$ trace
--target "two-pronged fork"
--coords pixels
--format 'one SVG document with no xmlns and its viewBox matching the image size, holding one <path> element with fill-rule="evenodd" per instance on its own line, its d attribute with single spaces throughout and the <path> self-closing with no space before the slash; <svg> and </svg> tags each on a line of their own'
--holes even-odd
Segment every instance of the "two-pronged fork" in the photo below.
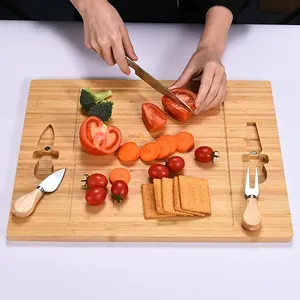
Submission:
<svg viewBox="0 0 300 300">
<path fill-rule="evenodd" d="M 258 173 L 258 169 L 256 166 L 255 173 L 255 184 L 253 188 L 250 187 L 250 169 L 248 166 L 246 175 L 245 194 L 247 199 L 247 203 L 246 208 L 243 215 L 242 221 L 242 225 L 245 229 L 250 231 L 254 231 L 259 229 L 261 225 L 261 215 L 259 209 L 258 210 L 257 199 L 259 194 Z"/>
</svg>

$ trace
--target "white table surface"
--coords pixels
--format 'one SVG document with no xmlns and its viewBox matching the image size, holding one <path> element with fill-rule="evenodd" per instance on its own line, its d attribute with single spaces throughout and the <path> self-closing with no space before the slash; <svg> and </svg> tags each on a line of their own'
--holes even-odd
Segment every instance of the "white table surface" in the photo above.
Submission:
<svg viewBox="0 0 300 300">
<path fill-rule="evenodd" d="M 299 184 L 300 156 L 300 100 L 299 96 L 300 78 L 300 26 L 232 26 L 226 50 L 223 60 L 229 79 L 270 80 L 272 84 L 286 178 L 294 229 L 294 241 L 287 244 L 164 244 L 72 243 L 67 244 L 43 243 L 9 243 L 6 238 L 6 230 L 22 131 L 30 80 L 40 78 L 126 77 L 115 67 L 108 67 L 84 46 L 82 24 L 8 22 L 0 20 L 0 93 L 2 108 L 0 112 L 1 159 L 0 176 L 0 299 L 6 300 L 19 299 L 43 300 L 54 299 L 183 299 L 183 297 L 209 299 L 299 299 L 300 257 L 300 240 L 299 236 L 300 214 Z M 142 66 L 159 79 L 176 79 L 192 54 L 202 31 L 202 26 L 168 25 L 130 25 L 128 29 Z"/>
</svg>

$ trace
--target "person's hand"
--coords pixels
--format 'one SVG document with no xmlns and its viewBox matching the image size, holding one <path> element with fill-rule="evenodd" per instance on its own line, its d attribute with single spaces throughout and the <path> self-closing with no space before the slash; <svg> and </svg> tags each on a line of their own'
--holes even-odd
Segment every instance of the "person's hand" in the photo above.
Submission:
<svg viewBox="0 0 300 300">
<path fill-rule="evenodd" d="M 193 55 L 179 78 L 170 88 L 178 88 L 183 87 L 189 83 L 192 79 L 201 75 L 201 82 L 195 103 L 196 107 L 195 114 L 199 114 L 201 112 L 206 111 L 219 105 L 224 101 L 225 97 L 227 82 L 227 78 L 224 66 L 222 65 L 220 57 L 214 49 L 206 47 L 199 47 Z"/>
<path fill-rule="evenodd" d="M 84 25 L 85 46 L 97 52 L 102 59 L 111 67 L 117 63 L 122 72 L 126 74 L 130 74 L 130 70 L 126 59 L 125 54 L 133 60 L 137 60 L 138 58 L 134 51 L 134 49 L 123 21 L 115 8 L 105 0 L 85 0 L 80 2 L 80 6 L 79 11 L 83 19 Z"/>
</svg>

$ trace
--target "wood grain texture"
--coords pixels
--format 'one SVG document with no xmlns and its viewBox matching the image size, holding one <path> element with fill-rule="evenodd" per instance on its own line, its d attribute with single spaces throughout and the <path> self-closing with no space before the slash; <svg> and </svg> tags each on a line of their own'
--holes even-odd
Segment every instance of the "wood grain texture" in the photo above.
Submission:
<svg viewBox="0 0 300 300">
<path fill-rule="evenodd" d="M 225 103 L 220 108 L 216 108 L 191 119 L 182 126 L 169 117 L 165 133 L 174 134 L 182 130 L 191 132 L 195 137 L 195 146 L 208 145 L 219 151 L 221 158 L 214 164 L 199 165 L 193 158 L 193 152 L 180 154 L 186 161 L 185 175 L 200 177 L 207 179 L 209 183 L 212 213 L 210 217 L 169 220 L 144 220 L 141 192 L 141 185 L 148 182 L 148 166 L 139 161 L 135 164 L 125 165 L 131 172 L 130 192 L 126 203 L 118 209 L 111 203 L 109 196 L 103 208 L 87 206 L 84 199 L 84 191 L 81 187 L 81 181 L 84 177 L 84 173 L 101 172 L 108 176 L 110 170 L 121 165 L 116 156 L 94 157 L 86 154 L 81 148 L 78 136 L 79 126 L 85 118 L 78 100 L 81 87 L 90 87 L 98 91 L 109 89 L 113 90 L 114 112 L 110 123 L 119 127 L 123 134 L 123 142 L 134 141 L 140 146 L 153 139 L 143 124 L 141 117 L 141 106 L 143 102 L 151 102 L 161 106 L 161 96 L 144 82 L 137 80 L 34 80 L 31 84 L 12 201 L 29 192 L 41 181 L 35 177 L 34 169 L 39 158 L 32 154 L 39 149 L 39 138 L 47 126 L 52 125 L 54 136 L 53 148 L 58 153 L 52 162 L 54 171 L 63 168 L 67 169 L 64 179 L 57 191 L 43 196 L 32 215 L 21 220 L 10 214 L 7 236 L 9 240 L 80 241 L 161 241 L 276 242 L 286 242 L 292 239 L 293 233 L 276 119 L 273 102 L 271 84 L 266 81 L 229 81 Z M 253 232 L 246 231 L 241 224 L 242 216 L 246 206 L 246 200 L 244 194 L 245 172 L 250 160 L 253 168 L 256 159 L 260 161 L 263 168 L 259 175 L 266 174 L 266 178 L 260 181 L 260 195 L 258 205 L 262 218 L 261 230 Z M 247 142 L 247 123 L 255 123 L 259 136 L 262 155 L 268 156 L 267 161 L 256 156 L 248 156 L 252 146 L 251 139 Z M 162 81 L 169 86 L 172 81 Z"/>
</svg>

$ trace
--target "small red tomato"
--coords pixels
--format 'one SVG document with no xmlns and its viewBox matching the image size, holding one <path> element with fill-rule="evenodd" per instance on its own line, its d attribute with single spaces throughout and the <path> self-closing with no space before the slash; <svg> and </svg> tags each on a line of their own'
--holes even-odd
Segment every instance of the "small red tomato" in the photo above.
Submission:
<svg viewBox="0 0 300 300">
<path fill-rule="evenodd" d="M 84 174 L 86 177 L 87 178 L 81 181 L 86 183 L 85 184 L 84 187 L 88 187 L 90 188 L 97 187 L 101 187 L 106 188 L 107 184 L 108 184 L 108 180 L 106 176 L 102 174 L 100 174 L 96 173 L 91 175 L 85 174 Z"/>
<path fill-rule="evenodd" d="M 95 187 L 88 190 L 85 196 L 85 199 L 88 204 L 94 206 L 102 204 L 105 201 L 107 194 L 106 190 L 102 187 Z"/>
<path fill-rule="evenodd" d="M 200 147 L 199 147 L 195 150 L 194 155 L 196 159 L 197 160 L 201 162 L 208 163 L 206 162 L 211 162 L 213 163 L 215 158 L 220 156 L 217 155 L 218 152 L 213 150 L 213 149 L 207 146 L 202 146 Z"/>
<path fill-rule="evenodd" d="M 155 178 L 160 179 L 164 177 L 169 177 L 169 171 L 167 167 L 161 164 L 154 164 L 149 168 L 148 173 L 151 178 Z"/>
<path fill-rule="evenodd" d="M 183 158 L 179 156 L 174 156 L 172 157 L 171 157 L 167 160 L 166 165 L 168 167 L 169 171 L 174 173 L 179 172 L 183 170 L 185 166 L 185 162 Z"/>
<path fill-rule="evenodd" d="M 128 186 L 126 182 L 122 180 L 117 180 L 112 184 L 111 188 L 111 192 L 113 200 L 118 202 L 119 203 L 124 200 L 124 199 L 128 194 L 128 190 L 129 192 Z"/>
</svg>

